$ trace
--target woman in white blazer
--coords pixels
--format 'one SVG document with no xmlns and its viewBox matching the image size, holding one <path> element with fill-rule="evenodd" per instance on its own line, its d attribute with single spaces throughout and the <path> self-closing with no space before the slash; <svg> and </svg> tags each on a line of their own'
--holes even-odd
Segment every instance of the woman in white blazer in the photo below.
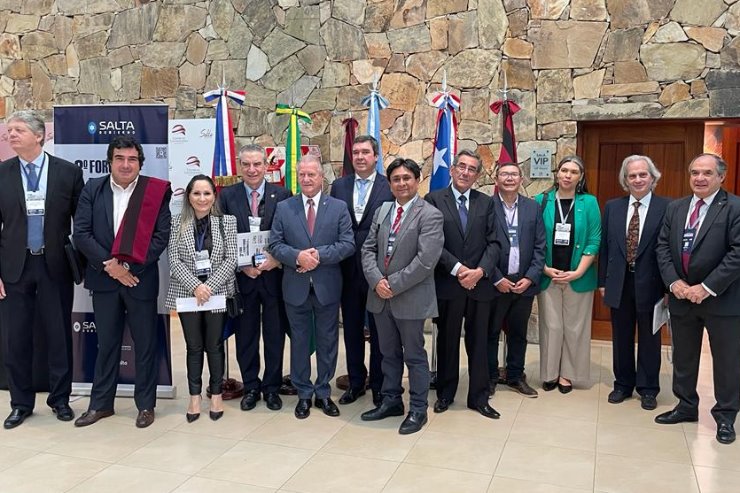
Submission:
<svg viewBox="0 0 740 493">
<path fill-rule="evenodd" d="M 186 188 L 181 214 L 173 217 L 168 253 L 170 266 L 170 282 L 166 303 L 168 309 L 175 309 L 177 298 L 196 298 L 198 305 L 202 305 L 215 295 L 231 296 L 234 292 L 235 273 L 237 265 L 236 217 L 221 214 L 216 197 L 217 191 L 212 179 L 205 175 L 197 175 L 192 178 Z M 186 362 L 190 401 L 186 414 L 187 422 L 194 422 L 200 415 L 203 362 L 204 352 L 207 357 L 210 377 L 209 386 L 211 397 L 209 416 L 214 421 L 220 419 L 223 414 L 222 387 L 225 363 L 223 341 L 223 328 L 226 321 L 225 309 L 178 313 L 186 343 Z"/>
</svg>

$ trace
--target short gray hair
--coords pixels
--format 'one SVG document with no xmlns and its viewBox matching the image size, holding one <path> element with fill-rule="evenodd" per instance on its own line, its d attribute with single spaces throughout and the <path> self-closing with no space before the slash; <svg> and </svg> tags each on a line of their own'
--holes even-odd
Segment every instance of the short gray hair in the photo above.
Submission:
<svg viewBox="0 0 740 493">
<path fill-rule="evenodd" d="M 719 156 L 713 153 L 702 153 L 693 158 L 689 164 L 689 170 L 695 161 L 700 158 L 705 157 L 712 157 L 715 161 L 717 171 L 719 175 L 725 175 L 727 170 L 727 163 Z"/>
<path fill-rule="evenodd" d="M 456 156 L 454 157 L 452 165 L 457 166 L 462 156 L 466 156 L 475 159 L 477 162 L 477 172 L 481 172 L 483 167 L 482 160 L 478 152 L 471 150 L 464 149 L 458 152 Z"/>
<path fill-rule="evenodd" d="M 311 162 L 316 164 L 320 175 L 324 176 L 324 172 L 321 160 L 319 157 L 311 154 L 306 155 L 302 156 L 296 168 L 297 171 L 299 171 L 302 164 Z"/>
<path fill-rule="evenodd" d="M 620 184 L 625 191 L 629 191 L 628 183 L 627 182 L 628 168 L 629 164 L 639 161 L 644 161 L 647 165 L 649 173 L 653 179 L 653 182 L 651 186 L 651 190 L 655 190 L 654 189 L 662 175 L 660 171 L 659 171 L 650 157 L 642 155 L 630 155 L 623 160 L 618 177 Z"/>
<path fill-rule="evenodd" d="M 34 134 L 41 137 L 41 145 L 43 146 L 45 140 L 46 130 L 44 121 L 38 112 L 31 110 L 20 110 L 15 112 L 7 119 L 7 123 L 18 121 L 25 123 Z"/>
<path fill-rule="evenodd" d="M 241 147 L 238 152 L 238 156 L 241 156 L 242 153 L 251 152 L 256 152 L 261 154 L 263 162 L 266 162 L 267 158 L 265 148 L 257 144 L 246 144 Z"/>
</svg>

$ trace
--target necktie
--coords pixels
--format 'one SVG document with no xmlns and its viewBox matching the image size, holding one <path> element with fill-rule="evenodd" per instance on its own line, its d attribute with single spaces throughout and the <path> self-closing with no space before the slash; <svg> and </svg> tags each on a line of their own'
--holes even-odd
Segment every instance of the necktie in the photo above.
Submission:
<svg viewBox="0 0 740 493">
<path fill-rule="evenodd" d="M 466 197 L 464 195 L 460 195 L 459 199 L 459 214 L 462 226 L 463 231 L 466 231 L 467 225 L 468 215 L 468 211 L 466 205 L 465 206 L 466 201 Z"/>
<path fill-rule="evenodd" d="M 307 221 L 309 234 L 313 237 L 314 228 L 315 224 L 316 214 L 314 207 L 314 201 L 310 197 L 307 201 L 308 206 L 309 206 L 307 214 Z"/>
<path fill-rule="evenodd" d="M 690 216 L 688 228 L 691 229 L 696 229 L 698 225 L 699 221 L 699 215 L 701 207 L 706 203 L 700 198 L 696 203 L 694 208 Z M 691 253 L 690 251 L 682 251 L 682 265 L 684 273 L 688 274 L 689 263 L 690 259 Z M 694 237 L 694 242 L 696 238 L 696 231 Z M 693 249 L 693 243 L 692 246 Z"/>
<path fill-rule="evenodd" d="M 358 206 L 364 206 L 366 202 L 366 198 L 369 181 L 368 179 L 357 179 L 358 187 Z"/>
<path fill-rule="evenodd" d="M 258 217 L 258 207 L 259 201 L 258 199 L 259 195 L 258 191 L 254 190 L 251 193 L 251 213 L 252 217 Z"/>
<path fill-rule="evenodd" d="M 639 241 L 639 212 L 640 202 L 638 200 L 633 204 L 634 210 L 628 226 L 626 249 L 627 264 L 634 264 L 636 258 L 636 254 Z"/>
<path fill-rule="evenodd" d="M 399 206 L 397 209 L 397 213 L 391 228 L 389 236 L 389 248 L 386 249 L 386 255 L 384 261 L 386 269 L 388 267 L 390 259 L 390 255 L 392 252 L 392 245 L 395 240 L 395 237 L 400 227 L 400 223 L 403 213 L 403 208 Z"/>
<path fill-rule="evenodd" d="M 30 215 L 27 219 L 27 248 L 35 252 L 38 251 L 42 248 L 44 243 L 43 238 L 43 215 Z M 27 183 L 28 191 L 37 192 L 39 187 L 39 178 L 36 171 L 36 165 L 33 163 L 28 163 L 27 167 L 28 171 L 27 178 Z"/>
</svg>

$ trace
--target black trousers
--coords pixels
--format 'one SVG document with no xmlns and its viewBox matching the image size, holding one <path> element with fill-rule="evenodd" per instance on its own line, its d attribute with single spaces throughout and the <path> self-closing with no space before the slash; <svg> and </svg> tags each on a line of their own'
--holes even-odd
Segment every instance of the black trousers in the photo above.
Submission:
<svg viewBox="0 0 740 493">
<path fill-rule="evenodd" d="M 369 384 L 373 391 L 381 391 L 383 382 L 382 361 L 382 355 L 379 346 L 377 328 L 374 315 L 366 311 L 367 283 L 356 279 L 346 279 L 343 288 L 341 303 L 343 326 L 343 335 L 346 353 L 347 368 L 351 389 L 364 389 L 368 373 L 365 363 L 365 351 L 366 345 L 364 331 L 366 318 L 370 332 L 370 353 Z"/>
<path fill-rule="evenodd" d="M 240 369 L 245 391 L 255 390 L 270 393 L 278 392 L 282 382 L 283 364 L 283 355 L 287 322 L 287 317 L 282 299 L 270 295 L 265 287 L 259 282 L 259 287 L 248 294 L 241 294 L 244 310 L 243 314 L 237 319 L 236 342 L 236 354 Z M 260 369 L 260 334 L 263 342 L 264 358 L 265 366 L 262 381 L 259 377 Z"/>
<path fill-rule="evenodd" d="M 524 296 L 514 293 L 504 293 L 491 303 L 491 322 L 489 326 L 488 341 L 488 375 L 491 380 L 498 381 L 499 377 L 498 345 L 502 328 L 506 323 L 507 331 L 506 343 L 507 347 L 506 366 L 506 377 L 508 383 L 516 383 L 522 378 L 524 371 L 527 346 L 527 331 L 533 303 L 534 296 Z"/>
<path fill-rule="evenodd" d="M 32 376 L 34 324 L 39 324 L 42 335 L 46 338 L 50 393 L 47 398 L 47 404 L 52 407 L 68 403 L 71 390 L 72 374 L 72 338 L 71 315 L 73 295 L 73 282 L 57 282 L 49 276 L 43 254 L 35 257 L 29 253 L 26 257 L 23 271 L 19 280 L 14 283 L 5 282 L 6 298 L 0 302 L 0 320 L 4 361 L 10 393 L 11 408 L 32 411 L 35 407 L 35 395 Z"/>
<path fill-rule="evenodd" d="M 613 352 L 613 369 L 615 377 L 614 388 L 630 394 L 635 388 L 640 395 L 656 395 L 660 392 L 659 378 L 661 362 L 661 341 L 660 332 L 654 335 L 652 331 L 653 315 L 652 309 L 648 311 L 637 311 L 634 277 L 634 273 L 626 272 L 622 293 L 620 307 L 611 309 Z M 635 326 L 637 330 L 637 364 L 635 364 Z"/>
<path fill-rule="evenodd" d="M 134 343 L 135 357 L 135 386 L 134 399 L 138 410 L 153 409 L 156 405 L 156 388 L 158 376 L 156 362 L 157 332 L 157 299 L 143 300 L 131 297 L 129 288 L 121 287 L 114 291 L 106 292 L 93 292 L 92 297 L 97 329 L 98 345 L 98 354 L 96 360 L 89 410 L 113 410 L 121 356 L 121 346 L 125 324 L 129 326 Z"/>
<path fill-rule="evenodd" d="M 713 315 L 707 312 L 706 307 L 700 304 L 693 307 L 688 313 L 681 315 L 671 314 L 671 324 L 673 339 L 673 393 L 679 400 L 677 407 L 680 411 L 694 416 L 698 414 L 699 397 L 696 390 L 704 326 L 707 329 L 712 356 L 715 403 L 711 411 L 716 423 L 734 423 L 740 406 L 740 333 L 738 329 L 739 322 L 738 317 Z"/>
<path fill-rule="evenodd" d="M 209 376 L 209 389 L 212 395 L 220 395 L 222 391 L 222 385 L 224 374 L 225 362 L 223 338 L 223 331 L 226 318 L 226 313 L 200 312 L 192 312 L 190 313 L 178 313 L 181 323 L 186 344 L 186 359 L 187 377 L 190 395 L 200 395 L 202 390 L 202 379 L 204 351 L 208 360 Z"/>
<path fill-rule="evenodd" d="M 460 340 L 464 316 L 465 322 L 465 346 L 468 359 L 469 387 L 467 401 L 469 408 L 487 404 L 489 387 L 488 378 L 487 345 L 488 327 L 491 301 L 479 301 L 466 297 L 449 300 L 438 300 L 439 316 L 437 320 L 438 329 L 437 334 L 437 398 L 442 399 L 454 400 L 459 381 L 460 354 Z"/>
</svg>

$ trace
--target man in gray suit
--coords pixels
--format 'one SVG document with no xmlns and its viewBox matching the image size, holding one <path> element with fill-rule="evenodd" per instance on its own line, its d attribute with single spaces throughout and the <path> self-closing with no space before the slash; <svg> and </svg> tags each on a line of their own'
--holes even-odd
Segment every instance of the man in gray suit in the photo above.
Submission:
<svg viewBox="0 0 740 493">
<path fill-rule="evenodd" d="M 298 166 L 298 178 L 302 193 L 277 204 L 270 237 L 270 252 L 284 267 L 282 283 L 284 301 L 291 328 L 291 379 L 298 392 L 299 399 L 294 413 L 299 420 L 309 416 L 312 398 L 315 394 L 315 405 L 329 416 L 339 416 L 339 410 L 331 398 L 330 382 L 336 369 L 338 349 L 338 318 L 342 281 L 340 262 L 353 254 L 355 248 L 350 216 L 345 203 L 322 193 L 323 173 L 320 160 L 314 156 L 304 156 Z M 310 346 L 314 328 L 317 360 L 317 378 L 315 383 L 311 382 Z"/>
<path fill-rule="evenodd" d="M 442 212 L 418 197 L 418 188 L 421 174 L 419 166 L 410 159 L 397 158 L 387 167 L 387 174 L 395 201 L 381 206 L 376 212 L 367 239 L 362 248 L 362 265 L 369 287 L 367 309 L 375 315 L 381 352 L 383 356 L 382 369 L 384 376 L 382 391 L 383 400 L 380 406 L 362 414 L 361 420 L 372 421 L 405 414 L 401 398 L 403 391 L 401 384 L 404 361 L 409 369 L 410 411 L 398 430 L 400 434 L 410 434 L 419 431 L 427 421 L 429 378 L 429 366 L 424 344 L 424 319 L 438 316 L 434 278 L 434 269 L 441 255 L 444 242 Z"/>
</svg>

